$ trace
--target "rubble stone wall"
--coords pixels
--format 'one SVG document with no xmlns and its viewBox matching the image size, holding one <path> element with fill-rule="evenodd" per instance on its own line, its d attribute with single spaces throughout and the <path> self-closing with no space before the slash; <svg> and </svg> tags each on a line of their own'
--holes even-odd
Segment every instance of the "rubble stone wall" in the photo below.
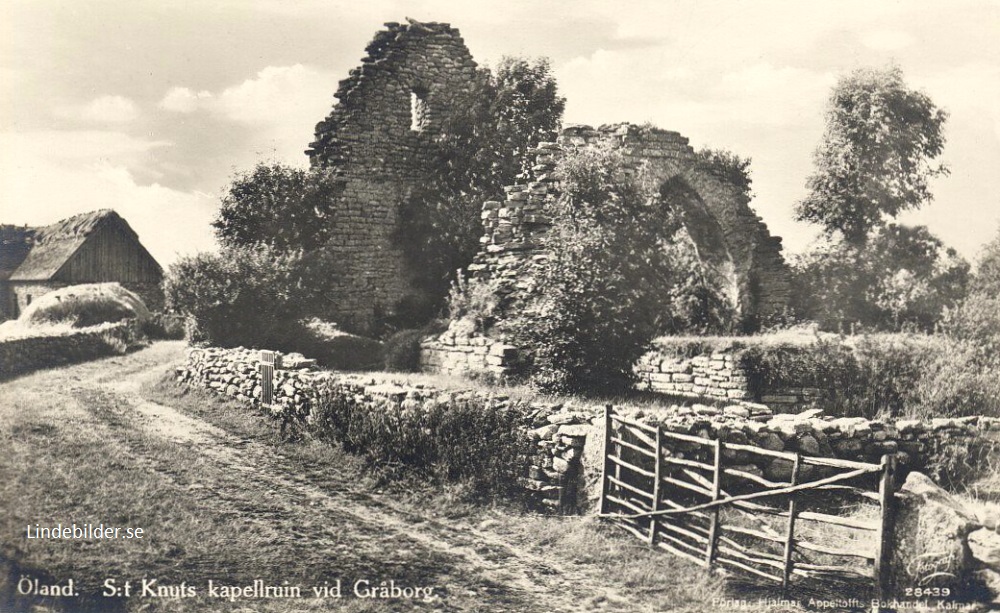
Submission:
<svg viewBox="0 0 1000 613">
<path fill-rule="evenodd" d="M 1000 418 L 972 417 L 888 422 L 858 418 L 831 418 L 814 409 L 798 415 L 774 414 L 764 406 L 734 404 L 722 407 L 699 405 L 656 408 L 615 407 L 615 411 L 645 423 L 661 425 L 671 431 L 780 451 L 876 463 L 886 453 L 896 454 L 904 475 L 908 470 L 920 470 L 935 475 L 947 469 L 949 460 L 968 458 L 969 450 L 981 450 L 995 458 L 1000 454 Z M 603 407 L 575 402 L 559 403 L 524 400 L 525 426 L 536 450 L 523 483 L 543 506 L 566 511 L 591 508 L 599 488 L 603 446 Z M 415 400 L 418 404 L 463 395 L 484 403 L 508 403 L 514 401 L 498 392 L 440 389 L 401 380 L 324 371 L 279 369 L 275 373 L 275 410 L 300 416 L 307 421 L 319 381 L 334 379 L 354 397 L 369 401 L 399 403 Z M 260 402 L 259 352 L 246 349 L 190 349 L 187 362 L 177 370 L 177 379 L 185 384 L 207 388 L 248 403 Z M 788 462 L 773 463 L 759 457 L 759 464 L 742 467 L 770 479 L 781 479 Z"/>
<path fill-rule="evenodd" d="M 329 247 L 338 264 L 336 281 L 337 311 L 333 316 L 344 329 L 367 334 L 379 317 L 390 315 L 397 302 L 409 291 L 410 270 L 392 235 L 397 231 L 398 208 L 416 186 L 423 182 L 433 165 L 432 146 L 443 119 L 453 112 L 475 77 L 476 65 L 458 31 L 446 23 L 387 23 L 366 48 L 367 55 L 347 79 L 341 81 L 335 97 L 339 100 L 327 118 L 317 124 L 315 140 L 307 151 L 312 166 L 334 169 L 339 192 L 329 224 L 333 234 Z"/>
<path fill-rule="evenodd" d="M 504 342 L 492 338 L 458 329 L 452 325 L 449 330 L 439 336 L 425 340 L 421 344 L 420 366 L 423 372 L 452 375 L 485 375 L 498 380 L 508 377 L 517 365 L 517 348 Z"/>
<path fill-rule="evenodd" d="M 55 335 L 22 337 L 0 340 L 0 380 L 28 373 L 36 370 L 80 362 L 121 353 L 122 343 L 128 344 L 135 334 L 129 321 L 113 324 L 104 324 Z"/>
</svg>

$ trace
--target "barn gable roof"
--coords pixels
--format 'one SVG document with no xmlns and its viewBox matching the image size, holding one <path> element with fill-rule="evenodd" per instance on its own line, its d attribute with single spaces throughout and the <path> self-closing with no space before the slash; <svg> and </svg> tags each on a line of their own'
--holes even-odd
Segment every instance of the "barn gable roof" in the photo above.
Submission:
<svg viewBox="0 0 1000 613">
<path fill-rule="evenodd" d="M 0 224 L 0 281 L 7 280 L 25 259 L 31 248 L 35 229 L 29 227 L 4 224 Z"/>
<path fill-rule="evenodd" d="M 137 235 L 120 215 L 110 209 L 102 209 L 87 213 L 76 215 L 47 226 L 33 229 L 30 248 L 26 256 L 9 277 L 10 281 L 43 281 L 52 279 L 60 270 L 98 229 L 107 224 L 115 224 L 138 241 Z"/>
</svg>

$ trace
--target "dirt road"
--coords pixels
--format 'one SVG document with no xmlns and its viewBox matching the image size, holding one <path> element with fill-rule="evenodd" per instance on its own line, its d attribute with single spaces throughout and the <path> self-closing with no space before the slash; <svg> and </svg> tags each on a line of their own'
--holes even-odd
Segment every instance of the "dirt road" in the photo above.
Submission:
<svg viewBox="0 0 1000 613">
<path fill-rule="evenodd" d="M 528 550 L 473 522 L 440 519 L 434 511 L 414 509 L 359 486 L 354 472 L 319 462 L 307 468 L 283 455 L 281 447 L 237 436 L 190 413 L 149 400 L 143 391 L 183 357 L 183 344 L 164 341 L 131 355 L 40 373 L 0 385 L 0 398 L 30 398 L 34 390 L 46 389 L 48 406 L 62 406 L 68 421 L 98 431 L 123 471 L 170 494 L 168 521 L 178 524 L 208 522 L 239 541 L 214 543 L 205 550 L 198 545 L 208 539 L 172 545 L 178 551 L 162 553 L 143 567 L 123 569 L 135 576 L 157 576 L 199 585 L 199 598 L 123 600 L 126 610 L 197 610 L 207 578 L 246 585 L 259 578 L 268 584 L 318 586 L 341 584 L 342 598 L 332 601 L 304 593 L 302 599 L 225 602 L 226 606 L 247 607 L 251 610 L 314 610 L 389 611 L 408 610 L 540 612 L 651 611 L 624 588 L 612 585 L 597 572 Z M 366 598 L 354 592 L 358 581 L 362 595 L 381 585 L 430 589 L 432 597 Z M 147 526 L 152 539 L 162 526 Z"/>
</svg>

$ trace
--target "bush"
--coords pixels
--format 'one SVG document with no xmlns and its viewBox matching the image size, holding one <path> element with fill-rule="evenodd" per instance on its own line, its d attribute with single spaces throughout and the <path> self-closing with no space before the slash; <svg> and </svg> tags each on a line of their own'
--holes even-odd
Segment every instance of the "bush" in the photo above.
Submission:
<svg viewBox="0 0 1000 613">
<path fill-rule="evenodd" d="M 407 400 L 400 402 L 368 400 L 335 383 L 321 390 L 310 419 L 312 431 L 319 437 L 341 443 L 346 451 L 364 456 L 375 471 L 382 476 L 409 472 L 440 482 L 467 481 L 478 496 L 498 499 L 518 492 L 521 477 L 526 473 L 532 449 L 525 410 L 519 405 L 502 406 L 480 400 L 456 398 L 445 402 Z"/>
<path fill-rule="evenodd" d="M 758 395 L 783 388 L 814 387 L 832 391 L 833 397 L 827 400 L 827 412 L 841 416 L 859 416 L 873 419 L 884 416 L 901 416 L 920 403 L 919 390 L 928 368 L 946 349 L 946 340 L 941 337 L 914 335 L 875 335 L 847 339 L 842 337 L 819 337 L 811 344 L 750 345 L 742 354 L 742 365 L 747 371 L 751 392 Z"/>
<path fill-rule="evenodd" d="M 228 249 L 222 254 L 202 254 L 181 259 L 170 267 L 164 281 L 164 291 L 167 307 L 177 313 L 191 318 L 193 323 L 188 340 L 205 341 L 218 346 L 283 347 L 288 339 L 302 334 L 298 320 L 309 313 L 317 296 L 313 292 L 316 285 L 309 282 L 311 262 L 299 254 L 281 254 L 268 247 Z"/>
<path fill-rule="evenodd" d="M 678 207 L 671 204 L 664 189 L 655 190 L 643 172 L 633 173 L 620 150 L 608 146 L 584 148 L 566 155 L 555 170 L 563 188 L 561 198 L 546 203 L 547 213 L 554 223 L 544 238 L 546 257 L 535 264 L 534 286 L 524 304 L 508 307 L 508 317 L 500 324 L 531 361 L 531 382 L 548 392 L 594 392 L 604 394 L 625 392 L 632 386 L 632 365 L 656 335 L 671 329 L 681 319 L 708 328 L 702 318 L 684 314 L 684 292 L 677 293 L 678 281 L 687 277 L 690 271 L 679 265 L 670 248 L 681 226 Z M 693 304 L 713 303 L 700 297 Z"/>
<path fill-rule="evenodd" d="M 299 352 L 307 357 L 316 359 L 318 364 L 325 367 L 345 371 L 378 370 L 381 366 L 382 343 L 377 340 L 344 332 L 335 325 L 315 318 L 302 320 L 286 327 L 285 335 L 277 341 L 273 348 L 285 352 Z"/>
<path fill-rule="evenodd" d="M 382 356 L 384 370 L 398 372 L 418 372 L 420 368 L 420 342 L 426 335 L 423 329 L 404 330 L 394 334 L 384 341 Z"/>
<path fill-rule="evenodd" d="M 88 327 L 104 323 L 112 323 L 127 319 L 147 320 L 152 316 L 140 297 L 117 283 L 100 283 L 75 285 L 58 289 L 43 295 L 26 308 L 18 319 L 22 324 L 33 325 L 68 322 L 76 328 Z"/>
<path fill-rule="evenodd" d="M 142 331 L 149 339 L 180 340 L 186 338 L 187 328 L 187 321 L 185 317 L 179 315 L 167 314 L 158 312 L 152 314 L 151 318 L 142 324 Z"/>
</svg>

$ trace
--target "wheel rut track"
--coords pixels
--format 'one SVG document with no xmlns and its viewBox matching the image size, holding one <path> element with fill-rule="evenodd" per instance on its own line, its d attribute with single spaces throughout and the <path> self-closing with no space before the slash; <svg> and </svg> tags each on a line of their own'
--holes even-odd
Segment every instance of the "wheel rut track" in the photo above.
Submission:
<svg viewBox="0 0 1000 613">
<path fill-rule="evenodd" d="M 141 415 L 141 422 L 147 433 L 176 444 L 188 445 L 202 457 L 228 471 L 245 475 L 303 504 L 308 504 L 313 512 L 341 518 L 345 516 L 372 529 L 393 533 L 423 549 L 459 559 L 462 566 L 487 579 L 486 591 L 493 593 L 508 592 L 514 599 L 532 603 L 531 610 L 570 613 L 617 611 L 651 611 L 632 602 L 627 593 L 598 581 L 596 577 L 570 565 L 544 558 L 493 533 L 465 524 L 442 520 L 403 507 L 382 496 L 365 492 L 351 485 L 352 476 L 335 467 L 314 468 L 303 475 L 277 448 L 258 442 L 242 439 L 202 420 L 167 406 L 147 401 L 139 394 L 142 384 L 162 376 L 164 364 L 158 364 L 130 370 L 125 378 L 112 372 L 79 384 L 83 390 L 109 394 Z M 517 608 L 490 609 L 522 611 Z"/>
</svg>

